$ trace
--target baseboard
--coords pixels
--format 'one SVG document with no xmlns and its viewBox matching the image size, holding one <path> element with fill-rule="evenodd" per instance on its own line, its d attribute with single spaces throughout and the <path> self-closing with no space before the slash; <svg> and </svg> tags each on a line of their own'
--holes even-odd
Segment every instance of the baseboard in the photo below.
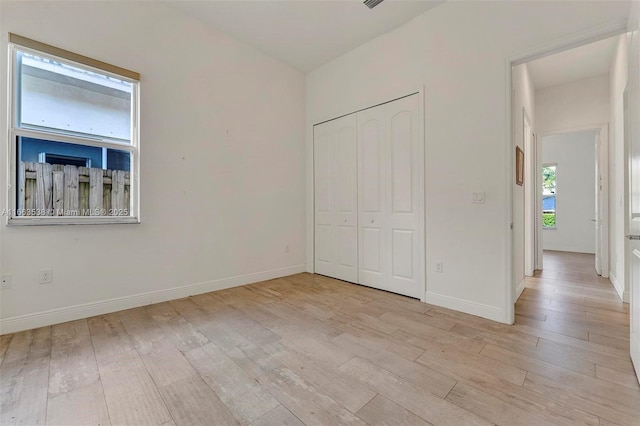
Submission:
<svg viewBox="0 0 640 426">
<path fill-rule="evenodd" d="M 304 272 L 306 271 L 306 264 L 301 264 L 272 270 L 192 284 L 184 286 L 111 299 L 23 315 L 0 319 L 0 335 L 76 320 L 162 302 L 223 289 L 235 287 Z"/>
<path fill-rule="evenodd" d="M 615 275 L 612 271 L 609 271 L 609 279 L 621 300 L 625 303 L 629 303 L 630 297 L 629 291 L 624 289 L 624 285 L 620 283 Z"/>
<path fill-rule="evenodd" d="M 427 291 L 425 301 L 427 303 L 477 316 L 503 323 L 511 324 L 505 311 L 495 307 L 457 298 L 430 292 Z"/>
<path fill-rule="evenodd" d="M 516 303 L 519 298 L 524 290 L 525 288 L 525 279 L 524 279 L 517 285 L 516 289 L 514 303 Z"/>
</svg>

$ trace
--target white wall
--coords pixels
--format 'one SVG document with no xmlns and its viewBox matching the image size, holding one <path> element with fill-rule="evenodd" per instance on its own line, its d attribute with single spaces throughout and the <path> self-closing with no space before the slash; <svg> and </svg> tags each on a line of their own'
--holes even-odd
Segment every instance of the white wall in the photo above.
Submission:
<svg viewBox="0 0 640 426">
<path fill-rule="evenodd" d="M 542 138 L 542 164 L 557 163 L 556 229 L 543 229 L 543 249 L 548 250 L 588 253 L 595 253 L 595 226 L 593 220 L 595 216 L 595 164 L 596 154 L 595 149 L 596 131 L 585 131 L 549 136 Z"/>
<path fill-rule="evenodd" d="M 589 78 L 565 84 L 537 90 L 535 95 L 536 123 L 538 132 L 542 135 L 548 135 L 558 131 L 570 130 L 587 126 L 603 124 L 609 122 L 609 78 L 607 73 L 599 76 Z"/>
<path fill-rule="evenodd" d="M 525 161 L 529 161 L 531 153 L 526 151 L 524 129 L 524 114 L 535 131 L 535 89 L 527 65 L 523 64 L 514 67 L 512 72 L 513 100 L 512 106 L 513 112 L 513 125 L 512 123 L 514 147 L 519 146 L 525 153 Z M 513 284 L 515 288 L 516 299 L 524 289 L 525 269 L 525 245 L 531 243 L 526 236 L 532 224 L 527 220 L 529 216 L 525 219 L 525 192 L 531 190 L 532 181 L 525 177 L 523 186 L 513 184 L 513 245 L 514 249 L 513 270 Z M 513 173 L 513 182 L 515 182 L 515 167 Z"/>
<path fill-rule="evenodd" d="M 509 293 L 512 287 L 510 233 L 513 153 L 509 122 L 508 59 L 563 41 L 569 43 L 587 32 L 592 33 L 611 24 L 616 27 L 626 26 L 628 2 L 446 2 L 397 29 L 373 40 L 307 75 L 307 165 L 312 164 L 312 124 L 392 98 L 425 85 L 427 292 L 427 301 L 506 322 L 512 321 Z M 312 264 L 313 217 L 307 215 L 308 265 Z M 471 204 L 472 191 L 485 191 L 487 203 Z M 312 211 L 312 177 L 310 171 L 307 175 L 308 211 Z M 444 261 L 444 273 L 434 273 L 435 260 Z"/>
<path fill-rule="evenodd" d="M 628 277 L 628 272 L 625 268 L 626 246 L 626 222 L 628 214 L 628 200 L 625 196 L 627 191 L 628 168 L 625 153 L 623 96 L 627 81 L 628 65 L 628 35 L 619 36 L 615 55 L 612 61 L 609 74 L 610 98 L 610 106 L 609 133 L 610 137 L 609 150 L 609 162 L 610 178 L 609 185 L 610 233 L 609 237 L 610 251 L 610 278 L 621 298 L 628 302 L 629 298 Z"/>
<path fill-rule="evenodd" d="M 161 4 L 153 2 L 46 2 L 0 2 L 1 53 L 0 58 L 0 117 L 7 117 L 7 32 L 12 32 L 141 73 L 141 225 L 0 227 L 2 274 L 13 274 L 13 289 L 2 291 L 1 310 L 3 332 L 186 295 L 231 285 L 305 271 L 305 86 L 303 74 Z M 37 285 L 36 272 L 43 267 L 53 268 L 53 285 Z M 1 151 L 2 170 L 6 170 L 7 148 Z M 0 187 L 6 187 L 6 175 L 2 173 Z M 0 208 L 6 207 L 6 198 L 2 197 Z"/>
</svg>

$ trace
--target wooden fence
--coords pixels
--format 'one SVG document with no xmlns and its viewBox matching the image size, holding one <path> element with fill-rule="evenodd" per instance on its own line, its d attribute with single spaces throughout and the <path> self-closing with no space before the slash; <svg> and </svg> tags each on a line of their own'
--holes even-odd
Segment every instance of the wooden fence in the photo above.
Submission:
<svg viewBox="0 0 640 426">
<path fill-rule="evenodd" d="M 70 165 L 53 165 L 46 163 L 20 162 L 19 168 L 18 183 L 19 187 L 17 216 L 130 216 L 130 172 L 118 170 L 105 170 L 97 168 L 78 167 Z"/>
</svg>

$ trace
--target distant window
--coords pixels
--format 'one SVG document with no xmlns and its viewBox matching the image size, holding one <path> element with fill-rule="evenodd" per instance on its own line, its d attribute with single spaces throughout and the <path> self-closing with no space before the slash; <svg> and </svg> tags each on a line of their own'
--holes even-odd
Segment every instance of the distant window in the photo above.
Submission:
<svg viewBox="0 0 640 426">
<path fill-rule="evenodd" d="M 543 228 L 550 229 L 556 229 L 556 215 L 557 193 L 557 179 L 556 174 L 557 164 L 549 164 L 542 167 L 542 208 Z"/>
<path fill-rule="evenodd" d="M 137 176 L 138 152 L 138 74 L 126 70 L 12 34 L 10 34 L 12 99 L 10 114 L 11 130 L 11 157 L 12 181 L 10 198 L 13 203 L 8 214 L 10 224 L 105 223 L 138 222 L 137 201 L 139 197 Z"/>
<path fill-rule="evenodd" d="M 73 165 L 77 167 L 84 167 L 91 168 L 91 158 L 82 157 L 68 156 L 46 153 L 41 153 L 39 156 L 41 163 L 46 163 L 54 165 Z"/>
</svg>

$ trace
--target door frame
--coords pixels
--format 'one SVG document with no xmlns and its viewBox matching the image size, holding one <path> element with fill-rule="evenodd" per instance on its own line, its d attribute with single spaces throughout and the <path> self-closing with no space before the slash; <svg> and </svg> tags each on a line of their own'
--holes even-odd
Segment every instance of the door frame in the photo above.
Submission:
<svg viewBox="0 0 640 426">
<path fill-rule="evenodd" d="M 560 135 L 585 131 L 595 131 L 597 136 L 600 140 L 601 148 L 604 154 L 600 155 L 600 150 L 596 150 L 596 160 L 603 177 L 602 186 L 602 194 L 599 199 L 598 192 L 596 187 L 596 201 L 598 205 L 601 238 L 600 239 L 600 260 L 601 276 L 604 278 L 609 278 L 609 182 L 609 123 L 594 124 L 561 129 L 543 132 L 538 135 L 540 141 L 549 136 Z M 543 233 L 542 221 L 538 221 L 536 225 L 537 232 Z M 543 164 L 540 157 L 535 167 L 540 170 Z M 541 206 L 542 198 L 542 191 L 538 191 L 537 197 Z"/>
<path fill-rule="evenodd" d="M 397 95 L 389 99 L 380 100 L 372 105 L 362 105 L 357 109 L 329 118 L 310 123 L 311 142 L 310 152 L 307 157 L 308 164 L 310 164 L 310 172 L 307 176 L 310 182 L 311 195 L 309 194 L 307 199 L 311 209 L 311 223 L 307 223 L 307 235 L 310 236 L 307 240 L 307 248 L 308 252 L 306 270 L 310 273 L 315 274 L 315 155 L 314 157 L 315 149 L 314 126 L 334 120 L 407 97 L 414 95 L 418 95 L 418 100 L 419 108 L 418 112 L 419 118 L 419 138 L 422 142 L 424 150 L 423 160 L 423 166 L 424 178 L 422 183 L 423 187 L 423 204 L 421 207 L 422 227 L 421 232 L 423 237 L 422 252 L 422 276 L 420 292 L 420 301 L 426 304 L 427 282 L 427 241 L 428 235 L 427 228 L 427 207 L 426 174 L 427 158 L 425 106 L 425 84 L 420 84 L 417 86 L 410 87 L 405 90 L 399 91 Z"/>
<path fill-rule="evenodd" d="M 512 97 L 513 77 L 512 70 L 514 66 L 557 53 L 568 50 L 628 32 L 628 21 L 621 21 L 613 24 L 591 28 L 587 30 L 558 38 L 550 42 L 533 47 L 526 51 L 516 52 L 512 55 L 504 58 L 504 73 L 505 77 L 504 96 L 506 102 L 505 115 L 504 156 L 506 163 L 503 177 L 504 187 L 507 203 L 507 212 L 504 224 L 505 259 L 504 284 L 504 290 L 505 322 L 511 324 L 515 322 L 515 304 L 516 284 L 513 279 L 514 261 L 514 234 L 513 230 L 514 190 L 515 182 L 513 178 L 514 168 L 515 148 L 513 128 L 513 101 Z"/>
<path fill-rule="evenodd" d="M 529 114 L 524 106 L 522 110 L 523 132 L 523 146 L 525 162 L 524 191 L 524 218 L 523 222 L 524 238 L 524 276 L 533 276 L 537 261 L 536 233 L 537 233 L 536 221 L 537 216 L 536 212 L 537 198 L 535 192 L 537 188 L 537 179 L 533 179 L 537 172 L 537 167 L 536 144 L 534 138 L 534 128 Z M 528 130 L 529 135 L 524 134 Z"/>
</svg>

